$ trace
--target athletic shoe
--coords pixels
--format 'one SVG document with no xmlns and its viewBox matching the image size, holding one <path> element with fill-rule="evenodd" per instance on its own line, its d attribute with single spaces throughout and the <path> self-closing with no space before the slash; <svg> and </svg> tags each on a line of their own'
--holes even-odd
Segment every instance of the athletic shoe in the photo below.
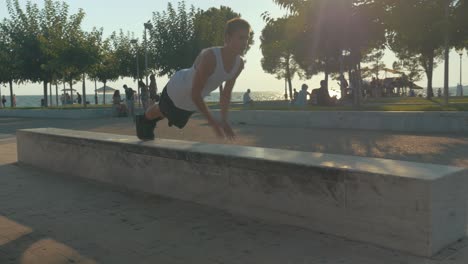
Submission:
<svg viewBox="0 0 468 264">
<path fill-rule="evenodd" d="M 155 136 L 154 134 L 154 130 L 156 126 L 156 120 L 150 120 L 146 119 L 144 115 L 136 115 L 136 127 L 137 137 L 142 140 L 154 140 Z"/>
</svg>

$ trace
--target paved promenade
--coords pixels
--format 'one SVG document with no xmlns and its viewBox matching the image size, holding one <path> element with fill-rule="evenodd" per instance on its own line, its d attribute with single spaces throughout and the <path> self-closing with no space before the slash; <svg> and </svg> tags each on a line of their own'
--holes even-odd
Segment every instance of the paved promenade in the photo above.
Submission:
<svg viewBox="0 0 468 264">
<path fill-rule="evenodd" d="M 403 253 L 288 226 L 283 226 L 235 215 L 191 203 L 160 197 L 131 192 L 94 182 L 69 177 L 15 164 L 16 160 L 16 142 L 13 136 L 16 128 L 55 127 L 127 134 L 133 134 L 132 122 L 127 119 L 65 121 L 61 120 L 36 120 L 11 118 L 0 120 L 0 263 L 45 263 L 217 263 L 347 264 L 468 264 L 468 242 L 464 240 L 431 259 L 417 257 Z M 356 131 L 311 130 L 247 126 L 235 126 L 238 137 L 236 144 L 286 148 L 290 149 L 371 156 L 468 166 L 468 137 L 459 135 L 411 135 Z M 188 130 L 179 130 L 162 125 L 159 129 L 161 137 L 220 143 L 226 143 L 212 137 L 212 132 L 203 120 L 191 120 Z"/>
</svg>

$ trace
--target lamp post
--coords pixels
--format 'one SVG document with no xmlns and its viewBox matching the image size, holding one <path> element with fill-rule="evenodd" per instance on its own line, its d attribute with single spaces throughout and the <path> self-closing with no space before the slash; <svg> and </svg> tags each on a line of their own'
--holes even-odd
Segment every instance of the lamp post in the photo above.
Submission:
<svg viewBox="0 0 468 264">
<path fill-rule="evenodd" d="M 140 87 L 138 85 L 138 80 L 140 79 L 139 70 L 139 62 L 138 45 L 138 41 L 137 39 L 133 39 L 130 41 L 134 46 L 135 50 L 136 62 L 137 80 L 137 94 L 138 98 L 139 98 L 140 91 Z M 141 101 L 138 99 L 138 103 L 139 102 Z"/>
<path fill-rule="evenodd" d="M 462 77 L 462 58 L 464 50 L 465 49 L 458 49 L 457 51 L 460 56 L 460 82 L 458 88 L 460 90 L 459 94 L 457 91 L 457 95 L 462 96 L 463 96 L 463 92 Z"/>
<path fill-rule="evenodd" d="M 147 76 L 148 70 L 148 53 L 147 49 L 148 43 L 147 41 L 146 30 L 151 30 L 153 27 L 149 20 L 148 22 L 144 23 L 144 32 L 145 50 L 145 72 L 146 82 L 146 86 L 148 86 L 148 74 Z"/>
<path fill-rule="evenodd" d="M 444 99 L 443 104 L 448 106 L 449 100 L 448 101 L 449 96 L 449 49 L 450 51 L 449 44 L 449 20 L 450 8 L 451 0 L 444 0 L 446 1 L 445 6 L 445 26 L 444 47 Z"/>
</svg>

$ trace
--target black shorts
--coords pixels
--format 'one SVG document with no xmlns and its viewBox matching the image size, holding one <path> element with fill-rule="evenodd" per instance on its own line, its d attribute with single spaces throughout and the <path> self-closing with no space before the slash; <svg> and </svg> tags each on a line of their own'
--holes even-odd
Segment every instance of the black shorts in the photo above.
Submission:
<svg viewBox="0 0 468 264">
<path fill-rule="evenodd" d="M 173 125 L 179 128 L 183 128 L 187 123 L 191 116 L 195 112 L 181 109 L 175 106 L 173 102 L 167 93 L 167 85 L 163 90 L 159 102 L 159 107 L 161 112 L 168 120 L 169 127 Z"/>
</svg>

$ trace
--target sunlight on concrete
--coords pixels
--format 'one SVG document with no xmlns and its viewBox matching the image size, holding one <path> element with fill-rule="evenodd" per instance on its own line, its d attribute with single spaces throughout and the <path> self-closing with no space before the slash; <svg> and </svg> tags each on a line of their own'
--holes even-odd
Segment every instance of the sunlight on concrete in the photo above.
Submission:
<svg viewBox="0 0 468 264">
<path fill-rule="evenodd" d="M 22 253 L 20 264 L 44 263 L 51 264 L 73 263 L 77 263 L 96 264 L 97 262 L 91 259 L 86 258 L 73 249 L 64 244 L 49 238 L 45 238 L 47 239 L 42 239 L 34 243 L 27 249 Z"/>
<path fill-rule="evenodd" d="M 50 238 L 46 238 L 33 243 L 22 253 L 21 257 L 20 264 L 30 264 L 34 263 L 37 264 L 42 263 L 46 264 L 77 263 L 96 264 L 97 262 L 91 259 L 84 257 L 75 250 L 66 245 L 54 240 Z M 23 236 L 34 232 L 31 228 L 20 224 L 5 217 L 0 215 L 0 247 L 19 239 Z"/>
<path fill-rule="evenodd" d="M 32 229 L 15 222 L 5 217 L 0 215 L 0 246 L 4 245 L 32 232 Z"/>
</svg>

